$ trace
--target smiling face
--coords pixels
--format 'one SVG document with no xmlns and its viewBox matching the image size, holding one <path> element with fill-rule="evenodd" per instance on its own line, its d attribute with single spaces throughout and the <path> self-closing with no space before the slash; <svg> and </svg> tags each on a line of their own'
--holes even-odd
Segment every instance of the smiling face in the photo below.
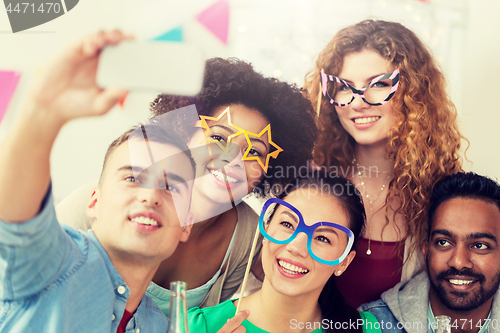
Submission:
<svg viewBox="0 0 500 333">
<path fill-rule="evenodd" d="M 218 141 L 225 148 L 230 136 L 238 133 L 238 127 L 250 132 L 259 134 L 270 122 L 258 111 L 240 104 L 231 104 L 227 113 L 223 114 L 228 106 L 219 107 L 211 118 L 217 118 L 221 115 L 220 119 L 206 119 L 209 130 L 204 140 L 202 130 L 192 137 L 188 145 L 193 151 L 193 157 L 197 164 L 194 198 L 202 198 L 219 203 L 229 203 L 233 201 L 237 203 L 252 190 L 255 186 L 259 184 L 264 174 L 262 169 L 256 160 L 242 160 L 243 155 L 249 146 L 244 134 L 240 134 L 231 138 L 227 151 L 222 150 L 215 142 L 206 144 L 207 141 Z M 265 133 L 260 137 L 250 136 L 252 146 L 247 157 L 256 157 L 264 161 L 270 149 L 268 137 Z M 228 111 L 231 118 L 231 123 L 237 127 L 234 127 L 229 123 Z M 206 146 L 207 149 L 200 149 L 199 146 Z"/>
<path fill-rule="evenodd" d="M 432 223 L 429 240 L 424 246 L 424 253 L 426 257 L 427 269 L 431 283 L 430 298 L 433 308 L 443 306 L 454 311 L 470 311 L 482 306 L 487 307 L 491 306 L 492 299 L 500 284 L 500 250 L 498 242 L 500 238 L 500 211 L 497 206 L 492 203 L 480 199 L 460 198 L 454 198 L 444 202 L 437 208 Z"/>
<path fill-rule="evenodd" d="M 89 216 L 95 219 L 93 229 L 97 238 L 111 257 L 134 258 L 145 262 L 150 261 L 158 263 L 170 256 L 176 248 L 179 241 L 186 241 L 190 231 L 192 217 L 189 210 L 194 172 L 188 157 L 175 146 L 149 141 L 149 150 L 135 150 L 131 159 L 131 147 L 138 147 L 144 141 L 133 139 L 118 146 L 109 157 L 104 170 L 100 185 L 93 194 L 88 209 Z M 151 172 L 150 152 L 157 161 L 164 159 L 162 166 L 161 172 Z M 167 183 L 164 189 L 150 185 Z M 139 178 L 145 182 L 135 181 Z M 141 173 L 145 169 L 149 170 Z"/>
<path fill-rule="evenodd" d="M 359 95 L 349 105 L 335 107 L 340 121 L 344 129 L 353 137 L 357 144 L 362 145 L 386 144 L 388 133 L 395 123 L 395 119 L 392 107 L 391 102 L 378 106 L 372 106 L 364 102 Z M 383 74 L 391 73 L 394 69 L 390 62 L 374 51 L 366 49 L 360 52 L 347 54 L 344 58 L 342 69 L 338 76 L 355 88 L 359 89 L 363 87 L 373 79 Z"/>
<path fill-rule="evenodd" d="M 307 244 L 307 234 L 299 233 L 292 241 L 286 244 L 275 244 L 268 240 L 264 243 L 262 251 L 262 261 L 266 279 L 276 291 L 284 295 L 295 296 L 309 294 L 317 298 L 328 280 L 334 272 L 339 270 L 344 271 L 355 256 L 355 251 L 351 251 L 347 257 L 339 265 L 327 265 L 320 263 L 312 258 L 308 251 Z M 349 222 L 340 203 L 334 196 L 318 194 L 317 190 L 299 190 L 293 191 L 284 200 L 299 210 L 303 217 L 306 225 L 311 225 L 317 222 L 333 222 L 349 228 Z M 332 259 L 340 257 L 349 241 L 346 235 L 338 235 L 333 232 L 323 232 L 313 238 L 313 242 L 318 242 L 318 251 L 330 251 Z M 286 227 L 293 224 L 294 218 L 298 220 L 295 213 L 281 205 L 274 213 L 267 230 L 271 233 L 270 226 L 277 223 L 281 227 Z"/>
</svg>

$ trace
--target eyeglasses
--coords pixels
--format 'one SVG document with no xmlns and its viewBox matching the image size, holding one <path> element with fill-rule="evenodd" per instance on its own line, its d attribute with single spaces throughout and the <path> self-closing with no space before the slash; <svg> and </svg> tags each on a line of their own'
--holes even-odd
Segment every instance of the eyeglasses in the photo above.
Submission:
<svg viewBox="0 0 500 333">
<path fill-rule="evenodd" d="M 201 121 L 200 125 L 205 131 L 205 138 L 209 137 L 210 129 L 207 120 L 219 121 L 224 115 L 227 115 L 227 121 L 228 125 L 235 129 L 235 132 L 228 136 L 227 144 L 230 144 L 231 139 L 243 133 L 248 144 L 248 147 L 243 155 L 242 160 L 256 160 L 265 172 L 267 174 L 270 158 L 272 157 L 276 159 L 283 150 L 282 148 L 272 141 L 271 134 L 271 125 L 269 124 L 259 133 L 253 133 L 237 126 L 232 123 L 231 118 L 230 107 L 228 106 L 218 117 L 200 116 Z M 264 155 L 260 157 L 256 156 L 248 156 L 253 147 L 250 137 L 254 137 L 259 138 L 267 134 L 269 145 L 275 148 L 275 150 Z M 207 140 L 205 143 L 216 142 L 222 150 L 228 152 L 228 146 L 225 147 L 216 140 Z"/>
<path fill-rule="evenodd" d="M 320 72 L 321 76 L 322 94 L 330 99 L 330 103 L 341 107 L 349 105 L 353 101 L 356 96 L 360 96 L 365 103 L 374 106 L 382 105 L 388 102 L 394 95 L 399 85 L 400 76 L 398 68 L 391 73 L 381 75 L 375 78 L 359 90 L 355 88 L 344 80 L 340 78 Z"/>
<path fill-rule="evenodd" d="M 307 246 L 309 254 L 317 261 L 323 264 L 330 265 L 336 265 L 343 261 L 349 253 L 352 247 L 354 240 L 354 236 L 351 230 L 341 225 L 331 222 L 318 222 L 312 225 L 306 225 L 300 212 L 290 204 L 282 200 L 276 198 L 272 198 L 267 200 L 263 207 L 259 221 L 259 228 L 262 235 L 270 241 L 277 244 L 286 244 L 290 242 L 301 232 L 305 233 L 308 238 Z"/>
</svg>

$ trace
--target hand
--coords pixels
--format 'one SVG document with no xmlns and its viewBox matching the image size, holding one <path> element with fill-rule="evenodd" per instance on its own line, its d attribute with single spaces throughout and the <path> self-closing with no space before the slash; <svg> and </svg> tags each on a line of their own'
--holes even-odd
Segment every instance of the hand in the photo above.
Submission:
<svg viewBox="0 0 500 333">
<path fill-rule="evenodd" d="M 103 89 L 97 86 L 96 81 L 97 68 L 100 51 L 107 45 L 117 44 L 124 40 L 133 38 L 117 30 L 111 32 L 102 31 L 86 37 L 82 40 L 67 48 L 56 57 L 52 61 L 42 68 L 42 71 L 36 79 L 29 97 L 29 103 L 32 103 L 31 107 L 36 112 L 48 112 L 64 122 L 79 117 L 100 115 L 109 111 L 127 92 L 116 87 Z"/>
<path fill-rule="evenodd" d="M 227 321 L 227 323 L 216 333 L 245 333 L 246 329 L 242 326 L 241 327 L 241 323 L 249 317 L 250 311 L 248 310 L 243 310 L 245 311 L 240 311 L 237 315 Z"/>
</svg>

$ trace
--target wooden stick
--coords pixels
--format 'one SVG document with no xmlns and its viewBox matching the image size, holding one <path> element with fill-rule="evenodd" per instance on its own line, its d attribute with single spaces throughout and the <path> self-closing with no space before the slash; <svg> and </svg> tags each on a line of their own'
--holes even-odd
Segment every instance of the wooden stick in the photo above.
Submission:
<svg viewBox="0 0 500 333">
<path fill-rule="evenodd" d="M 253 241 L 251 250 L 247 264 L 242 286 L 241 294 L 236 311 L 236 314 L 238 314 L 243 299 L 250 270 L 256 246 L 260 233 L 259 229 L 259 225 L 257 225 L 257 229 L 256 229 Z"/>
<path fill-rule="evenodd" d="M 317 100 L 317 108 L 316 110 L 317 112 L 318 117 L 320 113 L 320 109 L 322 97 L 322 91 L 321 80 L 321 76 L 320 74 L 319 89 Z M 321 69 L 321 72 L 323 72 L 323 69 Z"/>
</svg>

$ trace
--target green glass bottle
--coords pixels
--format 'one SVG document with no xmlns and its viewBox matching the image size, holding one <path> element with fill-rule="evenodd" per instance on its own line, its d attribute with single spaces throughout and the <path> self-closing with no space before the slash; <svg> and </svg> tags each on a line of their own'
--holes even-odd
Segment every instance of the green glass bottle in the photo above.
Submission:
<svg viewBox="0 0 500 333">
<path fill-rule="evenodd" d="M 187 321 L 187 298 L 186 294 L 187 288 L 187 283 L 180 281 L 171 282 L 170 287 L 170 291 L 171 295 L 170 299 L 169 320 L 169 325 L 166 333 L 189 333 Z"/>
<path fill-rule="evenodd" d="M 437 324 L 437 328 L 435 332 L 438 333 L 451 333 L 451 317 L 442 315 L 440 316 L 435 317 Z"/>
</svg>

